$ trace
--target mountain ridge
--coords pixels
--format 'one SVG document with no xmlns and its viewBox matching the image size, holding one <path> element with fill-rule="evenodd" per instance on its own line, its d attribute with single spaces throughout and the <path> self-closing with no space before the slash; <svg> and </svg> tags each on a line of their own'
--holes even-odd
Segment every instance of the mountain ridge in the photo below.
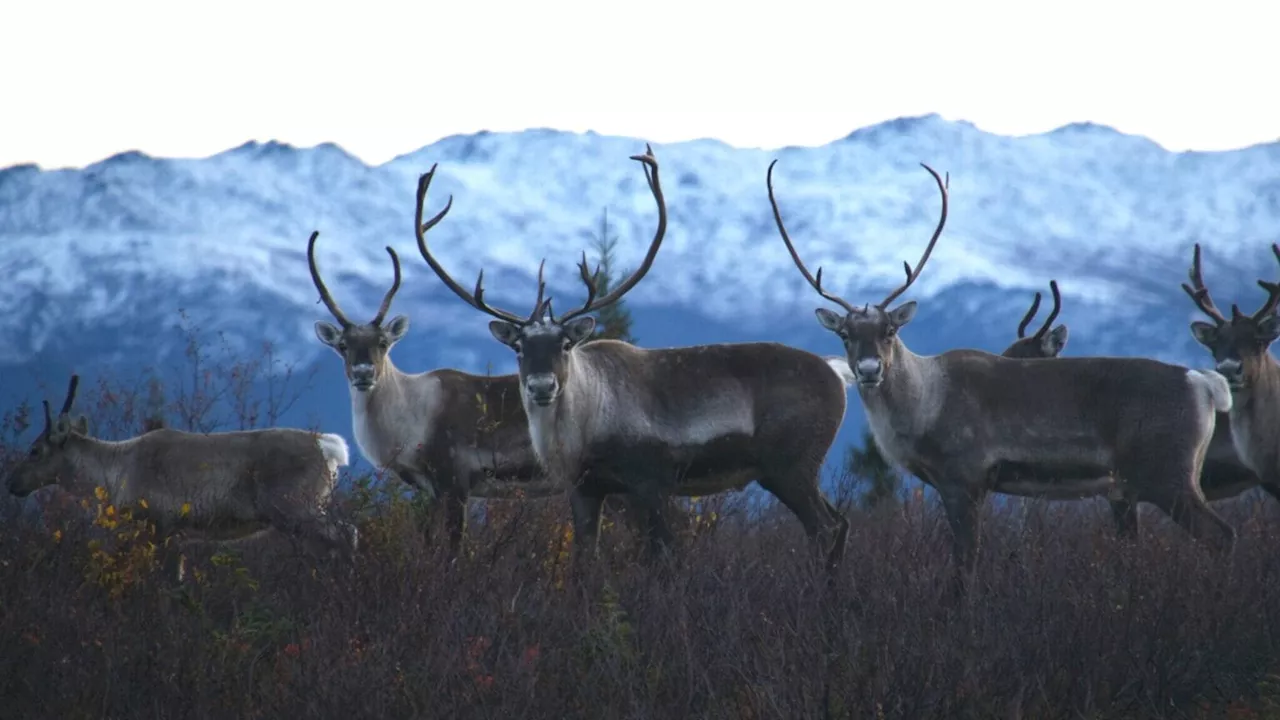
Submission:
<svg viewBox="0 0 1280 720">
<path fill-rule="evenodd" d="M 392 354 L 401 369 L 514 370 L 513 357 L 487 334 L 485 318 L 451 296 L 420 259 L 411 229 L 417 175 L 438 166 L 426 212 L 435 213 L 453 195 L 453 209 L 427 240 L 456 280 L 469 286 L 483 266 L 489 299 L 503 307 L 524 308 L 532 301 L 537 264 L 546 257 L 548 290 L 567 305 L 583 294 L 574 267 L 607 206 L 622 267 L 635 267 L 652 236 L 657 215 L 638 163 L 626 159 L 645 147 L 643 139 L 546 130 L 454 135 L 374 166 L 330 142 L 303 149 L 281 142 L 247 142 L 204 158 L 166 159 L 128 150 L 79 169 L 42 170 L 29 164 L 0 169 L 0 265 L 8 271 L 0 296 L 0 399 L 39 400 L 39 385 L 61 386 L 73 361 L 84 372 L 116 373 L 182 363 L 182 340 L 172 333 L 179 311 L 241 353 L 272 343 L 283 360 L 316 370 L 322 397 L 301 404 L 297 421 L 312 412 L 325 430 L 350 434 L 349 408 L 338 360 L 314 338 L 312 323 L 327 318 L 306 271 L 305 240 L 318 229 L 317 260 L 335 298 L 353 318 L 370 318 L 393 275 L 384 245 L 397 249 L 405 278 L 391 313 L 411 316 L 409 336 Z M 765 169 L 774 157 L 777 199 L 798 250 L 811 269 L 823 266 L 826 285 L 852 302 L 874 302 L 901 280 L 903 260 L 915 263 L 936 222 L 940 199 L 921 162 L 950 175 L 951 215 L 933 258 L 907 296 L 922 308 L 903 336 L 917 353 L 968 345 L 997 352 L 1007 345 L 1033 294 L 1058 279 L 1072 338 L 1066 354 L 1134 354 L 1203 366 L 1209 362 L 1186 328 L 1197 311 L 1180 289 L 1195 241 L 1205 245 L 1205 275 L 1219 303 L 1253 307 L 1263 299 L 1252 280 L 1280 274 L 1268 248 L 1280 226 L 1280 143 L 1204 153 L 1170 153 L 1148 139 L 1090 123 L 1074 123 L 1037 135 L 1003 136 L 933 114 L 875 124 L 818 147 L 735 148 L 716 139 L 652 144 L 661 165 L 670 218 L 667 238 L 649 276 L 628 296 L 641 344 L 651 346 L 759 339 L 784 341 L 823 355 L 840 353 L 839 344 L 812 319 L 812 308 L 825 304 L 800 278 L 777 235 L 765 190 Z M 843 438 L 861 428 L 861 411 L 852 395 Z"/>
</svg>

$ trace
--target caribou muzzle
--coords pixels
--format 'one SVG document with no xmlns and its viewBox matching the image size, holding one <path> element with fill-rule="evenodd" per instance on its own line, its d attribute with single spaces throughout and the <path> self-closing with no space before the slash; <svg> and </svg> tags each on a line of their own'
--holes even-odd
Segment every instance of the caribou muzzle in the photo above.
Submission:
<svg viewBox="0 0 1280 720">
<path fill-rule="evenodd" d="M 526 378 L 524 385 L 526 394 L 531 402 L 540 407 L 548 407 L 558 397 L 560 389 L 556 376 L 552 373 L 542 373 L 531 375 Z"/>
<path fill-rule="evenodd" d="M 1243 388 L 1244 384 L 1244 371 L 1243 364 L 1240 360 L 1234 359 L 1226 359 L 1217 363 L 1215 368 L 1227 381 L 1229 387 L 1233 390 L 1237 390 Z"/>
<path fill-rule="evenodd" d="M 884 374 L 883 363 L 877 358 L 871 357 L 857 359 L 852 368 L 855 379 L 859 386 L 866 387 L 877 387 L 883 380 Z"/>
<path fill-rule="evenodd" d="M 350 379 L 352 387 L 358 391 L 363 392 L 367 392 L 373 389 L 376 383 L 376 373 L 373 365 L 355 365 L 351 367 Z"/>
</svg>

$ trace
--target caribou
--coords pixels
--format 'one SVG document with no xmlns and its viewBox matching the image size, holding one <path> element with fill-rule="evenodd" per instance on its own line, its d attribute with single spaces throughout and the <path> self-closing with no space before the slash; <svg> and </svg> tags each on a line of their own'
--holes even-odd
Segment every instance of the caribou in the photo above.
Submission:
<svg viewBox="0 0 1280 720">
<path fill-rule="evenodd" d="M 940 175 L 924 164 L 942 194 L 941 213 L 935 231 L 914 269 L 904 262 L 907 278 L 875 305 L 857 306 L 823 288 L 821 271 L 814 277 L 801 260 L 784 225 L 773 188 L 774 159 L 765 177 L 776 226 L 797 270 L 821 297 L 842 307 L 844 315 L 822 307 L 814 310 L 820 325 L 839 336 L 874 438 L 887 460 L 920 478 L 939 492 L 951 529 L 960 588 L 972 573 L 978 549 L 978 519 L 983 500 L 990 493 L 1066 499 L 1129 491 L 1172 516 L 1190 535 L 1225 550 L 1234 546 L 1235 531 L 1206 504 L 1197 480 L 1214 427 L 1216 411 L 1230 410 L 1231 396 L 1225 379 L 1216 372 L 1195 370 L 1150 359 L 1118 357 L 1058 358 L 1051 362 L 1003 357 L 979 350 L 958 349 L 931 356 L 914 355 L 898 335 L 916 314 L 916 300 L 889 306 L 917 280 L 946 224 L 948 192 Z M 1034 464 L 1044 475 L 1005 482 L 994 469 L 1002 463 Z"/>
<path fill-rule="evenodd" d="M 1189 275 L 1190 283 L 1181 286 L 1197 307 L 1214 322 L 1193 321 L 1190 325 L 1192 336 L 1212 353 L 1217 371 L 1226 378 L 1233 394 L 1233 403 L 1228 416 L 1229 435 L 1238 459 L 1253 473 L 1247 475 L 1237 472 L 1238 480 L 1227 488 L 1238 488 L 1233 494 L 1260 484 L 1267 493 L 1280 501 L 1280 436 L 1276 433 L 1280 423 L 1280 365 L 1269 351 L 1270 346 L 1280 335 L 1280 317 L 1276 311 L 1280 304 L 1280 284 L 1258 279 L 1257 284 L 1269 294 L 1261 307 L 1251 315 L 1244 314 L 1235 303 L 1231 308 L 1232 316 L 1228 320 L 1214 303 L 1202 278 L 1200 245 L 1196 243 Z M 1280 262 L 1280 245 L 1272 244 L 1273 253 Z"/>
<path fill-rule="evenodd" d="M 1261 481 L 1255 473 L 1241 461 L 1233 442 L 1229 413 L 1217 412 L 1214 430 L 1200 473 L 1200 487 L 1207 501 L 1212 502 L 1228 499 L 1259 485 Z M 1065 347 L 1068 330 L 1064 324 L 1049 330 L 1061 307 L 1061 298 L 1056 281 L 1050 281 L 1050 287 L 1054 302 L 1053 309 L 1043 326 L 1032 337 L 1024 337 L 1026 327 L 1037 312 L 1041 301 L 1041 294 L 1037 291 L 1030 308 L 1017 329 L 1018 339 L 1002 353 L 1006 357 L 1035 358 L 1051 359 L 1057 357 Z M 1109 502 L 1119 536 L 1135 539 L 1140 531 L 1136 500 L 1131 493 L 1121 493 L 1110 498 Z M 1004 464 L 996 472 L 1027 475 L 1035 473 L 1035 467 Z"/>
<path fill-rule="evenodd" d="M 79 382 L 79 375 L 72 375 L 64 403 L 55 419 L 48 402 L 43 400 L 45 427 L 7 478 L 8 492 L 20 498 L 46 486 L 57 485 L 74 494 L 87 495 L 102 486 L 113 503 L 136 505 L 161 536 L 191 530 L 214 539 L 243 538 L 274 529 L 342 553 L 354 552 L 359 541 L 355 526 L 330 518 L 326 510 L 337 481 L 338 468 L 348 464 L 348 448 L 342 436 L 287 427 L 212 433 L 191 433 L 165 428 L 117 442 L 91 437 L 86 416 L 70 417 Z"/>
<path fill-rule="evenodd" d="M 818 551 L 825 553 L 829 569 L 841 561 L 850 525 L 819 490 L 820 469 L 845 414 L 845 384 L 821 357 L 776 343 L 720 344 L 648 350 L 605 338 L 587 342 L 597 322 L 589 314 L 618 301 L 648 273 L 666 232 L 667 215 L 657 161 L 648 145 L 644 154 L 630 157 L 641 163 L 658 211 L 657 228 L 640 267 L 599 298 L 598 275 L 590 271 L 584 254 L 578 270 L 588 296 L 582 305 L 556 317 L 540 271 L 534 311 L 526 317 L 491 305 L 483 299 L 483 270 L 471 292 L 455 282 L 429 252 L 422 221 L 424 192 L 418 194 L 417 224 L 420 253 L 442 282 L 470 306 L 495 318 L 488 326 L 495 339 L 516 352 L 520 392 L 534 452 L 549 476 L 569 491 L 576 544 L 580 549 L 596 542 L 602 500 L 610 493 L 625 493 L 647 510 L 650 556 L 661 555 L 673 538 L 658 508 L 663 496 L 698 496 L 743 489 L 754 479 L 795 514 Z"/>
<path fill-rule="evenodd" d="M 411 487 L 434 494 L 443 508 L 451 552 L 459 548 L 465 526 L 468 497 L 512 498 L 518 496 L 541 497 L 551 493 L 540 480 L 515 375 L 481 376 L 446 368 L 411 375 L 398 369 L 389 354 L 410 328 L 408 316 L 398 314 L 383 324 L 401 282 L 401 266 L 395 250 L 386 246 L 393 265 L 394 279 L 371 322 L 362 324 L 350 320 L 331 295 L 321 277 L 314 254 L 318 232 L 311 233 L 307 252 L 311 276 L 321 299 L 339 326 L 323 320 L 314 324 L 316 336 L 342 358 L 351 400 L 353 436 L 364 458 Z M 428 230 L 446 215 L 451 204 L 425 224 Z M 435 170 L 434 166 L 420 185 L 423 196 Z"/>
</svg>

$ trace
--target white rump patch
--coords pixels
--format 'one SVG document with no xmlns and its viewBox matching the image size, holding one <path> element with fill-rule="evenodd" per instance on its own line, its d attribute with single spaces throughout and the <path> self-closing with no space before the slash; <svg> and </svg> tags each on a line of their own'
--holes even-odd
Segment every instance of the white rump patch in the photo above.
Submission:
<svg viewBox="0 0 1280 720">
<path fill-rule="evenodd" d="M 317 436 L 317 442 L 331 470 L 336 472 L 336 468 L 349 465 L 349 451 L 347 443 L 342 436 L 330 433 L 324 433 Z"/>
<path fill-rule="evenodd" d="M 1186 373 L 1193 388 L 1199 388 L 1208 394 L 1212 408 L 1217 412 L 1230 412 L 1233 402 L 1229 384 L 1224 376 L 1214 370 L 1201 370 L 1191 369 Z"/>
<path fill-rule="evenodd" d="M 846 388 L 851 387 L 855 382 L 855 378 L 846 358 L 838 356 L 824 356 L 824 359 L 846 386 Z"/>
</svg>

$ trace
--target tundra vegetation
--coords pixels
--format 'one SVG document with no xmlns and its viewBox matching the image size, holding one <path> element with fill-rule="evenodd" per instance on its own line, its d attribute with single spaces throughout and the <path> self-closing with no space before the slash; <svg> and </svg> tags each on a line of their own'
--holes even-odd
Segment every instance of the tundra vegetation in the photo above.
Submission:
<svg viewBox="0 0 1280 720">
<path fill-rule="evenodd" d="M 384 470 L 356 475 L 344 467 L 328 514 L 360 532 L 353 561 L 286 543 L 249 543 L 194 552 L 182 582 L 159 567 L 159 537 L 140 506 L 99 487 L 82 496 L 47 487 L 21 500 L 5 493 L 0 507 L 0 718 L 491 718 L 495 717 L 902 718 L 1280 718 L 1280 507 L 1255 488 L 1214 503 L 1238 537 L 1229 563 L 1208 552 L 1159 510 L 1147 507 L 1142 543 L 1119 539 L 1105 498 L 1061 503 L 1017 496 L 979 506 L 981 545 L 967 594 L 950 594 L 952 531 L 933 488 L 898 491 L 899 475 L 870 436 L 844 472 L 823 482 L 832 503 L 850 521 L 847 556 L 831 577 L 804 564 L 809 542 L 792 512 L 767 493 L 751 507 L 738 495 L 717 495 L 715 511 L 694 505 L 687 523 L 672 527 L 683 542 L 683 560 L 658 571 L 637 559 L 646 539 L 624 527 L 599 527 L 600 556 L 566 574 L 574 533 L 566 502 L 475 499 L 462 553 L 421 533 L 422 502 L 408 485 Z M 85 376 L 75 403 L 96 438 L 123 439 L 157 427 L 207 432 L 271 427 L 300 392 L 333 392 L 280 367 L 269 347 L 259 356 L 208 351 L 208 336 L 191 330 L 187 365 L 168 382 Z M 1217 336 L 1198 328 L 1224 368 L 1270 338 L 1266 316 L 1217 322 Z M 44 418 L 25 404 L 0 416 L 0 475 L 22 461 Z M 1225 334 L 1247 330 L 1254 340 L 1229 345 Z M 38 388 L 38 397 L 61 397 L 62 385 Z"/>
</svg>

